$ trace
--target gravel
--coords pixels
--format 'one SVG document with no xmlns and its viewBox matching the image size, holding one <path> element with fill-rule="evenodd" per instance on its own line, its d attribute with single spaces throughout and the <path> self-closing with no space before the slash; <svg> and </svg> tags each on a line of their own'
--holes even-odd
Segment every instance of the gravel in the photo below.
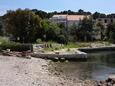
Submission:
<svg viewBox="0 0 115 86">
<path fill-rule="evenodd" d="M 49 63 L 51 61 L 47 60 L 46 60 L 38 58 L 33 58 L 33 57 L 30 59 L 23 58 L 12 56 L 0 56 L 0 86 L 96 86 L 95 82 L 89 80 L 83 81 L 77 79 L 77 78 L 74 80 L 70 78 L 65 77 L 67 76 L 61 77 L 59 73 L 58 74 L 54 73 L 50 73 L 48 69 Z"/>
</svg>

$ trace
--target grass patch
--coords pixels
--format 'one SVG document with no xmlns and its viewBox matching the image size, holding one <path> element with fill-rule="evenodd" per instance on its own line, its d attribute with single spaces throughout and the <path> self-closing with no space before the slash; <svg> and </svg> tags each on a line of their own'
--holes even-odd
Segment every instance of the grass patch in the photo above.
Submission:
<svg viewBox="0 0 115 86">
<path fill-rule="evenodd" d="M 43 50 L 47 52 L 48 51 L 53 51 L 63 49 L 76 48 L 85 47 L 89 47 L 91 45 L 88 43 L 69 43 L 66 45 L 59 46 L 55 46 L 48 48 L 46 48 Z M 53 44 L 52 43 L 52 45 L 53 45 Z M 57 45 L 58 45 L 58 44 L 57 43 Z"/>
<path fill-rule="evenodd" d="M 97 41 L 93 42 L 79 42 L 73 43 L 69 43 L 66 45 L 58 46 L 48 47 L 50 48 L 46 48 L 43 50 L 47 52 L 48 51 L 53 51 L 63 49 L 77 48 L 88 47 L 93 47 L 93 45 L 97 45 L 101 46 L 105 45 L 106 46 L 111 46 L 112 43 L 105 41 Z M 57 44 L 58 45 L 58 43 L 50 42 L 47 43 L 46 41 L 47 44 L 53 44 L 51 45 Z"/>
<path fill-rule="evenodd" d="M 10 49 L 12 51 L 26 51 L 31 49 L 29 48 L 33 47 L 29 44 L 24 44 L 18 43 L 8 40 L 8 38 L 2 37 L 0 37 L 0 50 L 5 50 Z"/>
</svg>

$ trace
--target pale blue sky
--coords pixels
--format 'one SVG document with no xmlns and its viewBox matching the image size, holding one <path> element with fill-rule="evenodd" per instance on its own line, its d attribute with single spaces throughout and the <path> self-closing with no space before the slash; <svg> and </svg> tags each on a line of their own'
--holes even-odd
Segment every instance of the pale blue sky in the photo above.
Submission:
<svg viewBox="0 0 115 86">
<path fill-rule="evenodd" d="M 24 8 L 37 9 L 46 11 L 50 12 L 48 11 L 57 11 L 70 10 L 77 11 L 78 9 L 82 9 L 86 11 L 96 12 L 94 11 L 96 11 L 104 13 L 115 13 L 115 0 L 0 0 L 0 15 L 3 15 L 6 11 L 7 10 L 14 10 L 19 8 L 23 8 L 24 10 Z"/>
</svg>

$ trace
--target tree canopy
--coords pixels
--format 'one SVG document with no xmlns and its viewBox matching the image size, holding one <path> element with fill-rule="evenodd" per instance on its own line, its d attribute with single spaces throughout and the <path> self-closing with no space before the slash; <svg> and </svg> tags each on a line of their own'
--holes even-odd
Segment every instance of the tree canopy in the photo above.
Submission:
<svg viewBox="0 0 115 86">
<path fill-rule="evenodd" d="M 79 39 L 83 41 L 87 41 L 91 40 L 91 36 L 93 29 L 93 24 L 94 24 L 92 20 L 93 19 L 89 19 L 85 18 L 79 23 L 79 26 L 77 32 L 79 35 Z"/>
<path fill-rule="evenodd" d="M 27 9 L 23 10 L 19 9 L 15 11 L 12 11 L 8 12 L 6 17 L 5 24 L 5 28 L 8 33 L 9 34 L 13 35 L 16 39 L 17 41 L 22 42 L 30 42 L 36 40 L 36 39 L 35 37 L 41 27 L 41 18 L 37 15 L 36 15 L 31 11 Z"/>
<path fill-rule="evenodd" d="M 106 30 L 106 33 L 107 39 L 114 43 L 115 43 L 115 23 L 110 23 L 112 24 L 108 24 L 108 26 Z"/>
<path fill-rule="evenodd" d="M 31 10 L 27 9 L 21 10 L 23 9 L 18 9 L 15 11 L 9 10 L 2 18 L 5 20 L 4 25 L 7 35 L 15 38 L 15 41 L 20 42 L 25 42 L 29 43 L 30 42 L 34 42 L 38 39 L 42 40 L 43 41 L 55 41 L 61 43 L 65 43 L 79 41 L 91 41 L 93 35 L 91 35 L 95 32 L 94 29 L 94 24 L 93 20 L 99 18 L 114 18 L 115 16 L 115 14 L 109 14 L 107 15 L 102 13 L 96 12 L 93 14 L 89 12 L 87 12 L 81 9 L 80 8 L 77 12 L 69 10 L 65 11 L 57 12 L 58 11 L 50 12 L 46 12 L 41 10 L 33 9 Z M 62 24 L 57 24 L 49 21 L 48 19 L 54 15 L 55 14 L 60 14 L 77 15 L 92 15 L 92 18 L 85 18 L 78 23 L 77 25 L 75 24 L 72 25 L 67 27 Z M 106 37 L 109 39 L 113 37 L 113 35 L 114 31 L 111 29 L 106 29 L 106 33 L 104 33 L 105 31 L 105 29 L 103 25 L 99 24 L 95 27 L 97 28 L 97 27 L 101 30 L 97 31 L 101 33 L 101 37 L 103 40 L 105 36 Z M 108 28 L 114 28 L 114 25 L 108 25 Z M 1 26 L 0 24 L 0 28 L 2 28 Z"/>
</svg>

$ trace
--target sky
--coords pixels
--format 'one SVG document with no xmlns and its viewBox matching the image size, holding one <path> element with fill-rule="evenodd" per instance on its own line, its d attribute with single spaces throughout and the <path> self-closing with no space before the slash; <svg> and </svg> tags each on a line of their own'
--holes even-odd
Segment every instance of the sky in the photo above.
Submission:
<svg viewBox="0 0 115 86">
<path fill-rule="evenodd" d="M 26 9 L 24 8 L 35 9 L 42 10 L 47 12 L 56 11 L 62 11 L 67 10 L 78 11 L 78 9 L 82 9 L 86 11 L 89 11 L 93 13 L 97 11 L 103 13 L 109 14 L 111 13 L 115 13 L 115 0 L 0 0 L 0 15 L 4 15 L 2 14 L 6 13 L 7 10 L 15 10 L 19 8 Z"/>
</svg>

